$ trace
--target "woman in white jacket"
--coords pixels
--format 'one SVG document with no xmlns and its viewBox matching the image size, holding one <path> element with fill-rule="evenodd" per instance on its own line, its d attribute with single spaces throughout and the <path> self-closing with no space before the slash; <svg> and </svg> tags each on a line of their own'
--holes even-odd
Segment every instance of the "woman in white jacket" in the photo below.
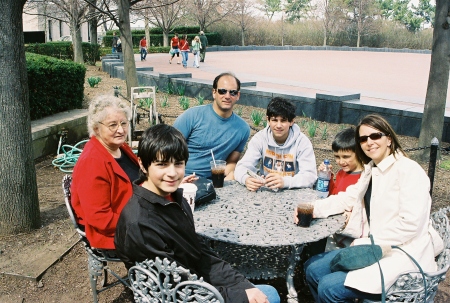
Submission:
<svg viewBox="0 0 450 303">
<path fill-rule="evenodd" d="M 346 211 L 352 211 L 352 216 L 346 229 L 352 231 L 352 235 L 355 239 L 352 245 L 371 244 L 367 235 L 369 231 L 373 236 L 376 245 L 397 245 L 413 256 L 425 271 L 435 271 L 434 251 L 428 231 L 428 226 L 431 203 L 431 198 L 429 194 L 430 182 L 424 170 L 415 162 L 407 157 L 400 145 L 396 135 L 389 123 L 382 116 L 372 114 L 364 117 L 356 129 L 356 154 L 365 164 L 364 171 L 357 183 L 348 187 L 346 191 L 315 202 L 313 217 L 323 218 Z M 330 261 L 340 250 L 337 250 L 314 256 L 305 263 L 306 280 L 316 302 L 352 302 L 356 298 L 379 299 L 381 292 L 381 279 L 378 264 L 348 272 L 330 272 Z M 386 290 L 394 281 L 399 273 L 417 268 L 405 253 L 399 250 L 392 250 L 388 255 L 383 257 L 380 262 L 384 277 Z"/>
</svg>

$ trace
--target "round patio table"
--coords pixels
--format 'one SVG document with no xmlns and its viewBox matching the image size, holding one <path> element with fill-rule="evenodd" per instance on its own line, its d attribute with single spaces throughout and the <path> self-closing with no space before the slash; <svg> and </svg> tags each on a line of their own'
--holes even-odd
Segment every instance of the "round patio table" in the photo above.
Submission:
<svg viewBox="0 0 450 303">
<path fill-rule="evenodd" d="M 325 238 L 340 229 L 344 224 L 344 217 L 339 215 L 323 219 L 313 219 L 309 228 L 299 227 L 293 223 L 293 215 L 296 204 L 302 196 L 314 193 L 313 189 L 300 189 L 282 190 L 275 192 L 269 189 L 263 189 L 256 192 L 251 192 L 235 181 L 226 181 L 224 187 L 216 189 L 217 198 L 210 203 L 196 208 L 194 214 L 196 232 L 207 239 L 212 248 L 224 259 L 248 278 L 253 279 L 272 279 L 278 277 L 286 277 L 288 292 L 288 302 L 297 302 L 297 292 L 294 287 L 294 270 L 299 261 L 304 245 Z"/>
</svg>

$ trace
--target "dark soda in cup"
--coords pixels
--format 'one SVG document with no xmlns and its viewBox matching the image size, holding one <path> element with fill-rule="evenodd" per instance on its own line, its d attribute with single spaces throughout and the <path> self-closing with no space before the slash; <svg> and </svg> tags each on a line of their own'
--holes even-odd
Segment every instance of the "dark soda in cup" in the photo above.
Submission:
<svg viewBox="0 0 450 303">
<path fill-rule="evenodd" d="M 223 187 L 225 175 L 225 169 L 221 168 L 213 168 L 212 171 L 212 181 L 215 188 L 219 188 Z"/>
<path fill-rule="evenodd" d="M 222 160 L 218 160 L 210 162 L 211 168 L 213 186 L 216 188 L 222 188 L 224 184 L 225 173 L 226 161 Z"/>
<path fill-rule="evenodd" d="M 313 208 L 314 210 L 313 204 L 309 202 L 302 202 L 297 205 L 297 210 L 298 226 L 305 227 L 309 227 L 312 220 L 313 212 Z"/>
</svg>

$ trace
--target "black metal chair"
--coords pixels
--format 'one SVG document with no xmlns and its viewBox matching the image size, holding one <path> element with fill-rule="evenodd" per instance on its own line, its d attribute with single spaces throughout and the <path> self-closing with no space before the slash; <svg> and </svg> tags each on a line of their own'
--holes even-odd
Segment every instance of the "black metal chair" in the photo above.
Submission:
<svg viewBox="0 0 450 303">
<path fill-rule="evenodd" d="M 88 256 L 88 271 L 93 297 L 93 302 L 98 303 L 98 295 L 99 293 L 119 284 L 122 284 L 130 289 L 130 285 L 128 282 L 128 278 L 122 278 L 108 266 L 108 262 L 122 262 L 116 255 L 114 250 L 104 250 L 91 247 L 84 231 L 84 228 L 77 223 L 71 203 L 71 193 L 70 189 L 72 180 L 72 176 L 66 174 L 63 178 L 62 183 L 65 199 L 65 204 L 74 227 L 83 243 Z M 108 273 L 114 276 L 118 280 L 108 285 L 108 283 Z M 100 283 L 101 288 L 97 289 L 97 281 L 99 277 L 103 277 Z"/>
<path fill-rule="evenodd" d="M 189 270 L 177 265 L 176 262 L 171 262 L 165 257 L 163 261 L 158 257 L 154 260 L 146 260 L 142 262 L 137 262 L 136 265 L 129 269 L 129 278 L 134 297 L 135 302 L 140 303 L 175 303 L 180 302 L 191 303 L 224 303 L 224 299 L 215 287 L 199 278 L 195 274 L 191 274 Z"/>
<path fill-rule="evenodd" d="M 439 283 L 445 280 L 446 274 L 450 266 L 450 232 L 449 221 L 447 213 L 450 211 L 450 207 L 439 209 L 431 215 L 432 224 L 435 230 L 438 232 L 444 243 L 444 249 L 436 258 L 438 269 L 434 272 L 424 272 L 426 283 L 427 294 L 425 299 L 425 290 L 422 276 L 420 272 L 408 272 L 400 274 L 397 278 L 396 282 L 387 289 L 386 294 L 386 302 L 421 302 L 432 303 L 437 293 Z M 363 303 L 373 303 L 376 301 L 364 300 Z"/>
</svg>

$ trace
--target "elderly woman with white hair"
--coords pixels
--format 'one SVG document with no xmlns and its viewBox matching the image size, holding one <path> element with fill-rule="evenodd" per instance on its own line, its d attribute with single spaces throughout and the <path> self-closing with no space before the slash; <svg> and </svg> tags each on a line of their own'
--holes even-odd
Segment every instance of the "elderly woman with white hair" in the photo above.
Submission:
<svg viewBox="0 0 450 303">
<path fill-rule="evenodd" d="M 86 236 L 92 247 L 106 249 L 114 249 L 114 238 L 116 226 L 120 213 L 132 194 L 132 181 L 138 179 L 139 166 L 137 158 L 129 146 L 125 143 L 128 131 L 128 126 L 131 113 L 128 105 L 121 102 L 119 98 L 112 96 L 101 96 L 90 102 L 88 117 L 88 128 L 90 139 L 86 144 L 75 166 L 73 173 L 73 180 L 71 188 L 72 198 L 72 204 L 78 223 L 85 228 Z"/>
</svg>

